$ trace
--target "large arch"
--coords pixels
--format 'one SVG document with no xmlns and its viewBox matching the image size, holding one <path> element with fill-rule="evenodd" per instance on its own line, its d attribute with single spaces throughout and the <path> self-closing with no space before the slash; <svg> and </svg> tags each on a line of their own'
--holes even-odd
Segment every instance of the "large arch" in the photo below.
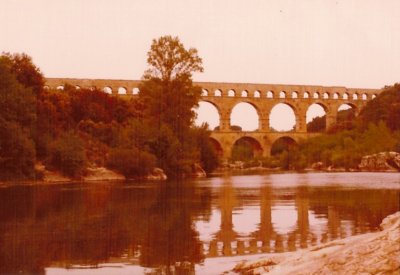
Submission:
<svg viewBox="0 0 400 275">
<path fill-rule="evenodd" d="M 295 130 L 298 122 L 295 108 L 293 105 L 285 102 L 275 104 L 271 110 L 269 115 L 270 129 L 273 132 L 289 132 Z"/>
<path fill-rule="evenodd" d="M 283 153 L 283 151 L 289 151 L 298 146 L 298 144 L 296 141 L 296 140 L 289 136 L 281 136 L 271 143 L 270 155 L 273 156 Z"/>
<path fill-rule="evenodd" d="M 223 148 L 220 142 L 216 139 L 212 137 L 209 138 L 209 139 L 217 154 L 218 158 L 222 158 L 224 153 L 223 150 Z"/>
<path fill-rule="evenodd" d="M 233 143 L 231 156 L 232 160 L 248 160 L 253 159 L 257 157 L 261 157 L 263 154 L 263 148 L 261 144 L 258 140 L 253 137 L 248 136 L 244 136 L 239 138 Z"/>
<path fill-rule="evenodd" d="M 307 132 L 322 132 L 326 131 L 327 127 L 327 116 L 328 110 L 327 106 L 323 104 L 320 102 L 315 102 L 308 106 L 306 114 Z"/>
<path fill-rule="evenodd" d="M 199 103 L 199 107 L 194 109 L 197 115 L 195 120 L 195 124 L 199 126 L 200 126 L 204 123 L 208 123 L 210 130 L 215 130 L 219 129 L 221 118 L 221 112 L 218 106 L 214 102 L 207 100 L 200 100 Z"/>
<path fill-rule="evenodd" d="M 346 127 L 346 125 L 350 126 L 351 125 L 351 121 L 356 117 L 358 113 L 358 109 L 356 105 L 351 103 L 352 102 L 347 102 L 340 105 L 337 110 L 337 115 L 336 122 L 340 124 L 345 127 Z"/>
<path fill-rule="evenodd" d="M 232 109 L 230 113 L 230 126 L 240 126 L 242 130 L 247 131 L 255 131 L 261 128 L 260 122 L 261 116 L 260 111 L 258 107 L 252 103 L 245 101 L 243 101 L 236 104 Z"/>
</svg>

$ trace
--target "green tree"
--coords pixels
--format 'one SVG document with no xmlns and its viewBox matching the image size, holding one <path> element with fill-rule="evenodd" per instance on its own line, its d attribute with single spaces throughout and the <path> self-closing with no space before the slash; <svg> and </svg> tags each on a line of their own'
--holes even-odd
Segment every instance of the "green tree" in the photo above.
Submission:
<svg viewBox="0 0 400 275">
<path fill-rule="evenodd" d="M 31 88 L 36 95 L 39 95 L 43 90 L 44 82 L 44 78 L 39 68 L 34 65 L 31 57 L 24 53 L 20 54 L 17 53 L 13 54 L 7 53 L 3 53 L 1 58 L 8 60 L 11 72 L 16 76 L 17 81 L 27 88 Z"/>
<path fill-rule="evenodd" d="M 33 140 L 30 138 L 28 133 L 15 122 L 10 122 L 1 117 L 0 118 L 0 179 L 4 180 L 23 179 L 30 179 L 34 178 L 35 148 Z"/>
<path fill-rule="evenodd" d="M 385 87 L 384 91 L 375 98 L 367 103 L 366 107 L 361 110 L 360 115 L 360 123 L 364 129 L 368 128 L 369 123 L 374 123 L 376 124 L 380 121 L 384 121 L 387 126 L 393 131 L 400 130 L 400 90 L 400 83 L 397 83 L 392 86 Z"/>
<path fill-rule="evenodd" d="M 199 152 L 200 158 L 200 162 L 202 166 L 207 173 L 211 172 L 218 167 L 219 162 L 218 157 L 216 150 L 210 140 L 210 136 L 211 132 L 208 129 L 208 125 L 204 125 L 201 127 L 197 127 L 193 129 Z"/>
<path fill-rule="evenodd" d="M 34 165 L 36 158 L 34 143 L 32 139 L 32 133 L 34 129 L 36 118 L 36 114 L 35 109 L 36 99 L 32 89 L 21 84 L 12 70 L 12 63 L 8 55 L 2 55 L 0 58 L 0 178 L 5 179 L 28 179 L 34 177 Z"/>
<path fill-rule="evenodd" d="M 190 173 L 192 165 L 197 161 L 195 152 L 197 146 L 193 141 L 192 131 L 190 130 L 193 125 L 195 114 L 193 108 L 197 106 L 201 91 L 200 87 L 194 86 L 191 78 L 193 73 L 203 71 L 202 60 L 198 55 L 196 49 L 191 48 L 187 50 L 177 37 L 164 36 L 157 39 L 153 40 L 148 56 L 147 60 L 150 67 L 144 74 L 140 89 L 139 99 L 142 103 L 144 107 L 144 116 L 149 119 L 149 125 L 155 129 L 154 136 L 148 142 L 151 152 L 157 157 L 159 165 L 166 171 L 168 175 L 173 177 L 185 174 Z"/>
<path fill-rule="evenodd" d="M 153 39 L 150 51 L 148 53 L 147 63 L 151 66 L 145 73 L 144 77 L 147 79 L 155 78 L 167 83 L 175 79 L 186 78 L 191 78 L 193 72 L 203 72 L 202 60 L 198 55 L 197 50 L 193 48 L 186 50 L 184 46 L 180 41 L 178 37 L 167 36 L 163 36 L 158 39 Z"/>
<path fill-rule="evenodd" d="M 67 132 L 54 141 L 50 148 L 50 154 L 48 162 L 49 166 L 62 172 L 65 176 L 75 177 L 79 176 L 83 174 L 86 168 L 87 162 L 84 145 L 82 140 L 77 135 L 72 132 Z"/>
<path fill-rule="evenodd" d="M 36 98 L 31 88 L 24 87 L 17 79 L 15 74 L 12 71 L 10 65 L 10 61 L 7 57 L 1 56 L 0 59 L 0 116 L 4 118 L 7 121 L 12 121 L 16 122 L 23 127 L 32 129 L 34 127 L 36 119 Z"/>
</svg>

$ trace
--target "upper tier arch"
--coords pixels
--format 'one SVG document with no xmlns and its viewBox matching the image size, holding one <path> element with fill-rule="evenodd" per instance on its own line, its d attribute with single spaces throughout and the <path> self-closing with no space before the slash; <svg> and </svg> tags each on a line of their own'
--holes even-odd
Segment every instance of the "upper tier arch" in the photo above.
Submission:
<svg viewBox="0 0 400 275">
<path fill-rule="evenodd" d="M 213 97 L 214 95 L 213 91 L 218 90 L 222 91 L 222 97 L 228 97 L 228 90 L 233 90 L 236 92 L 234 98 L 241 98 L 242 96 L 241 92 L 246 90 L 248 98 L 252 98 L 256 100 L 279 100 L 279 93 L 284 90 L 286 94 L 286 99 L 291 99 L 299 101 L 314 99 L 311 97 L 305 99 L 302 95 L 307 92 L 310 96 L 317 92 L 320 95 L 325 93 L 329 94 L 329 98 L 319 97 L 323 100 L 333 100 L 332 95 L 337 94 L 338 96 L 338 100 L 343 99 L 343 95 L 346 93 L 351 101 L 369 101 L 383 90 L 378 89 L 348 88 L 341 86 L 328 86 L 306 85 L 293 85 L 271 84 L 239 83 L 198 82 L 194 82 L 194 84 L 199 86 L 203 89 L 208 91 L 208 97 Z M 113 90 L 113 94 L 118 94 L 118 89 L 122 87 L 126 88 L 128 96 L 133 94 L 129 92 L 140 86 L 141 80 L 126 80 L 104 79 L 88 79 L 66 78 L 45 78 L 45 86 L 51 88 L 62 86 L 66 83 L 83 88 L 90 88 L 94 87 L 101 89 L 104 87 L 109 87 Z M 274 93 L 274 98 L 267 98 L 267 92 L 270 91 Z M 299 96 L 295 99 L 291 95 L 296 92 Z M 260 97 L 254 95 L 256 91 L 260 94 Z M 358 99 L 353 99 L 353 95 L 358 95 Z M 361 96 L 365 94 L 364 98 Z"/>
</svg>

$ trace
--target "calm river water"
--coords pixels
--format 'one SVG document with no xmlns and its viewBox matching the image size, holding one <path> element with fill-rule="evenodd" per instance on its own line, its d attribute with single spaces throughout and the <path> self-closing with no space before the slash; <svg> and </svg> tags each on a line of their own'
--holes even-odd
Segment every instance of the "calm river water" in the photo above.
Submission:
<svg viewBox="0 0 400 275">
<path fill-rule="evenodd" d="M 192 274 L 198 273 L 215 274 L 213 266 L 207 263 L 213 258 L 271 252 L 291 251 L 336 239 L 376 230 L 383 218 L 399 210 L 400 173 L 309 173 L 305 174 L 279 174 L 218 177 L 178 183 L 133 183 L 107 182 L 48 185 L 22 185 L 0 188 L 0 274 L 28 273 L 33 274 Z"/>
</svg>

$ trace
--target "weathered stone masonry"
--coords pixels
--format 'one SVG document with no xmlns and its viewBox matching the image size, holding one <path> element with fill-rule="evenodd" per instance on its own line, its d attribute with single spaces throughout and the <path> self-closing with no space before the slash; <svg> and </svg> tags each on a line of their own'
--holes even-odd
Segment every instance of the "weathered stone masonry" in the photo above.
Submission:
<svg viewBox="0 0 400 275">
<path fill-rule="evenodd" d="M 244 137 L 251 139 L 261 148 L 260 152 L 265 156 L 269 155 L 273 143 L 280 138 L 287 137 L 297 141 L 319 134 L 313 133 L 307 133 L 306 120 L 306 113 L 310 105 L 317 104 L 323 107 L 326 113 L 326 123 L 328 128 L 336 122 L 338 109 L 342 104 L 349 104 L 358 111 L 370 100 L 377 96 L 382 91 L 378 89 L 363 89 L 340 87 L 332 87 L 305 85 L 256 84 L 248 83 L 195 82 L 194 84 L 200 86 L 203 90 L 201 100 L 213 104 L 219 112 L 220 118 L 219 130 L 213 131 L 211 136 L 222 151 L 223 157 L 230 158 L 232 148 L 236 141 Z M 67 83 L 78 88 L 96 88 L 110 93 L 115 96 L 128 97 L 133 97 L 137 96 L 140 81 L 136 80 L 81 79 L 65 78 L 47 78 L 45 88 L 60 89 Z M 249 103 L 256 109 L 259 117 L 259 128 L 255 131 L 231 131 L 230 126 L 230 117 L 232 109 L 241 102 Z M 274 132 L 270 130 L 269 116 L 273 107 L 280 103 L 288 104 L 293 110 L 296 118 L 295 130 L 291 132 Z"/>
</svg>

